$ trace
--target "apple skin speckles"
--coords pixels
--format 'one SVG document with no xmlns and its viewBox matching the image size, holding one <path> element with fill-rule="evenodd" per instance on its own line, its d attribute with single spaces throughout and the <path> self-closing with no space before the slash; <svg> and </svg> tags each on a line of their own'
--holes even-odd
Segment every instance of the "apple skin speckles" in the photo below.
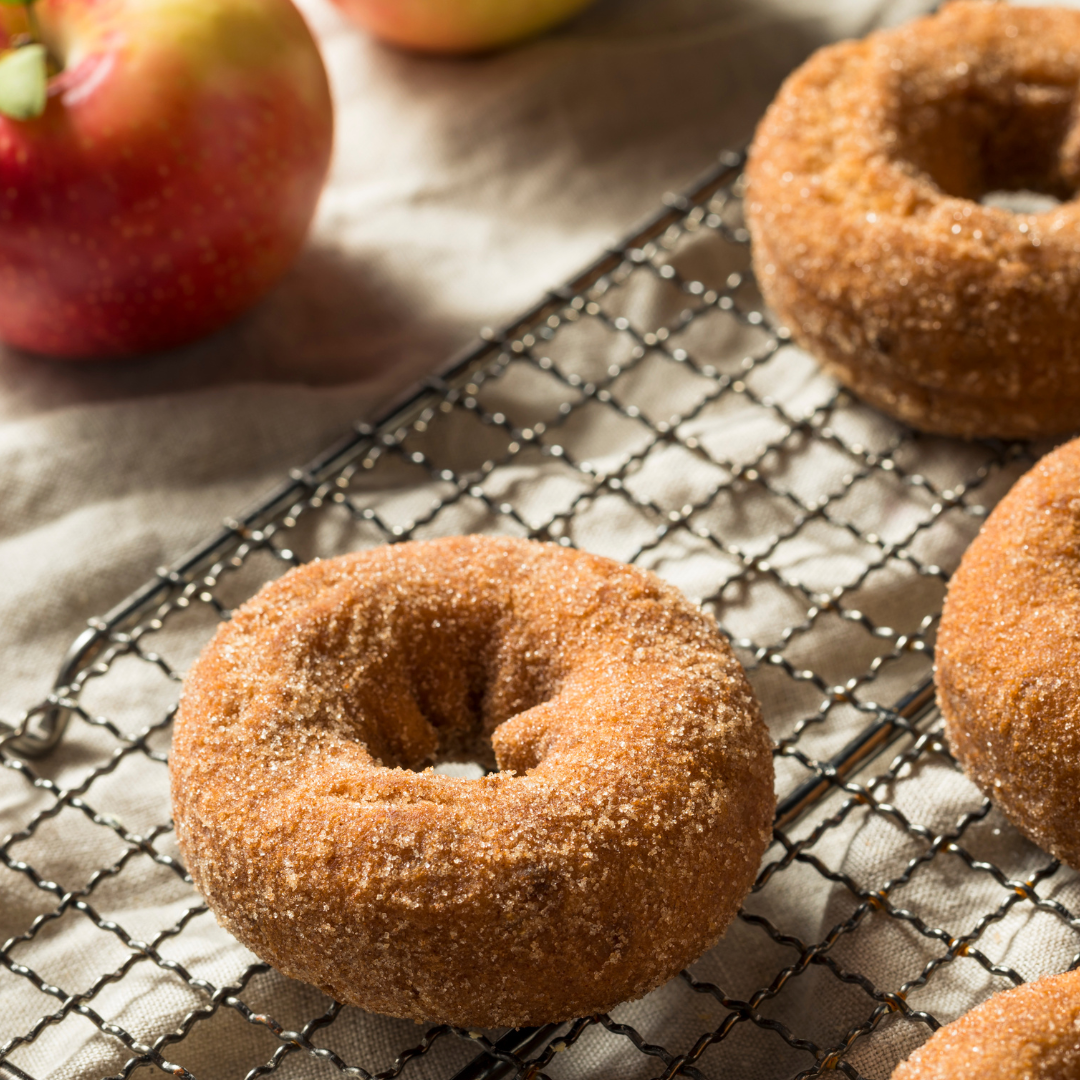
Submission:
<svg viewBox="0 0 1080 1080">
<path fill-rule="evenodd" d="M 43 35 L 65 66 L 50 82 L 47 110 L 35 121 L 0 120 L 0 340 L 29 351 L 72 360 L 108 359 L 164 349 L 201 337 L 233 319 L 262 296 L 292 262 L 303 242 L 329 166 L 333 124 L 329 87 L 318 49 L 297 9 L 287 0 L 38 0 L 36 7 Z"/>
</svg>

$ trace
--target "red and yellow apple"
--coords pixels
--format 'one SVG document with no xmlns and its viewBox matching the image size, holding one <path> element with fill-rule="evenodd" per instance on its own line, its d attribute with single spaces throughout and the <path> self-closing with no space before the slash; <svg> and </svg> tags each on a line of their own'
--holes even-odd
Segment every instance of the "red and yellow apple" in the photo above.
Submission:
<svg viewBox="0 0 1080 1080">
<path fill-rule="evenodd" d="M 568 18 L 588 5 L 592 0 L 335 0 L 339 7 L 354 21 L 381 39 L 404 48 L 434 53 L 462 53 L 481 52 L 501 47 L 537 34 Z"/>
<path fill-rule="evenodd" d="M 0 115 L 0 340 L 31 351 L 68 358 L 114 357 L 170 347 L 216 330 L 252 304 L 282 275 L 303 243 L 327 171 L 332 143 L 332 109 L 325 69 L 308 28 L 290 0 L 36 0 L 29 27 L 23 9 L 0 6 L 0 48 L 18 47 L 28 28 L 46 45 L 52 64 L 42 114 L 23 120 Z"/>
</svg>

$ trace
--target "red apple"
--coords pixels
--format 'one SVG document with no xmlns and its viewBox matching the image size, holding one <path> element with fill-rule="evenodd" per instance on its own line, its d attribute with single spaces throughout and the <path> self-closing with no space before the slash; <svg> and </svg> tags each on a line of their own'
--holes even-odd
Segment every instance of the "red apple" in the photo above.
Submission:
<svg viewBox="0 0 1080 1080">
<path fill-rule="evenodd" d="M 444 53 L 469 53 L 494 49 L 534 35 L 566 19 L 586 6 L 592 0 L 334 0 L 344 12 L 357 23 L 377 36 L 393 44 L 420 51 Z"/>
<path fill-rule="evenodd" d="M 37 0 L 32 23 L 58 69 L 48 80 L 44 111 L 30 120 L 0 116 L 0 339 L 30 351 L 68 358 L 112 357 L 165 348 L 196 338 L 228 322 L 260 297 L 291 263 L 303 240 L 328 169 L 332 137 L 332 108 L 325 71 L 311 33 L 290 0 Z M 20 8 L 3 7 L 0 46 L 18 45 Z"/>
</svg>

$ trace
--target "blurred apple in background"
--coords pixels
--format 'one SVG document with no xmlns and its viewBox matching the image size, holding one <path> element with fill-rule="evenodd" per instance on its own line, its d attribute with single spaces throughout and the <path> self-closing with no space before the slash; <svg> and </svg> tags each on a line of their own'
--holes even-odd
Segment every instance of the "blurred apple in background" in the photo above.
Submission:
<svg viewBox="0 0 1080 1080">
<path fill-rule="evenodd" d="M 441 53 L 467 53 L 491 50 L 540 33 L 585 8 L 593 0 L 335 0 L 339 7 L 358 24 L 385 41 L 410 49 Z"/>
<path fill-rule="evenodd" d="M 0 11 L 0 173 L 0 339 L 30 351 L 70 358 L 113 357 L 174 346 L 221 327 L 258 299 L 283 273 L 302 245 L 327 171 L 332 143 L 332 108 L 325 70 L 310 31 L 289 0 L 39 0 L 29 9 L 5 2 Z"/>
</svg>

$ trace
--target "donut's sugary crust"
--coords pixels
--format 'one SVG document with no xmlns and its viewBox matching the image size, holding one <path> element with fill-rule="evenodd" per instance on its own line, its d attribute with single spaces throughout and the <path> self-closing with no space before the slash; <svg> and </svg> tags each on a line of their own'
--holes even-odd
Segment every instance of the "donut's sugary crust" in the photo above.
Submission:
<svg viewBox="0 0 1080 1080">
<path fill-rule="evenodd" d="M 936 646 L 937 694 L 950 747 L 968 775 L 1026 836 L 1076 869 L 1080 867 L 1080 440 L 1071 441 L 1047 456 L 1020 479 L 990 515 L 950 582 Z"/>
<path fill-rule="evenodd" d="M 924 430 L 966 436 L 1024 437 L 1072 431 L 1080 424 L 1080 203 L 1070 200 L 1042 214 L 1016 214 L 974 201 L 997 183 L 1048 190 L 1068 200 L 1080 187 L 1080 11 L 957 0 L 932 17 L 822 49 L 788 78 L 762 120 L 750 152 L 746 209 L 756 274 L 765 299 L 802 345 L 831 373 L 871 404 Z"/>
<path fill-rule="evenodd" d="M 338 1000 L 390 1015 L 479 1027 L 545 1023 L 603 1010 L 656 988 L 717 941 L 749 890 L 770 837 L 774 797 L 770 741 L 745 676 L 710 617 L 653 574 L 553 545 L 503 538 L 461 537 L 391 546 L 302 566 L 266 587 L 224 624 L 185 680 L 170 761 L 176 835 L 192 876 L 222 925 L 281 972 L 317 985 Z M 454 778 L 423 769 L 434 760 L 491 755 L 502 770 L 480 779 Z"/>
<path fill-rule="evenodd" d="M 1080 971 L 1048 976 L 996 994 L 955 1021 L 939 1029 L 932 1037 L 894 1070 L 891 1080 L 1075 1080 L 1080 1074 Z"/>
</svg>

